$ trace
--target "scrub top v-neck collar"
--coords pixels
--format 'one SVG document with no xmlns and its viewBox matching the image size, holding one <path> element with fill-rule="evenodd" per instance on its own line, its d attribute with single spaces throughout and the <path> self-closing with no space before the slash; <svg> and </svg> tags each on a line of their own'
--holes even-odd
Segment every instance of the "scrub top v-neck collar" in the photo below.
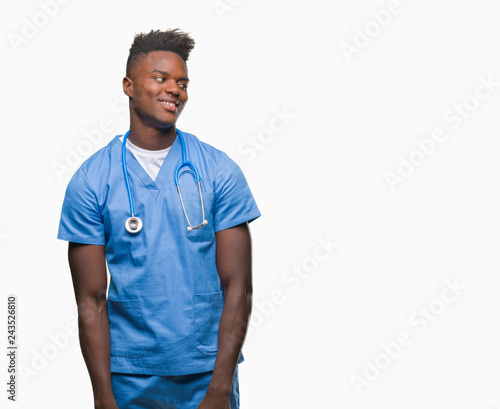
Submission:
<svg viewBox="0 0 500 409">
<path fill-rule="evenodd" d="M 140 164 L 132 153 L 127 148 L 126 153 L 126 160 L 128 173 L 133 172 L 137 177 L 151 193 L 156 200 L 160 191 L 160 190 L 174 184 L 174 171 L 176 166 L 181 161 L 180 157 L 181 149 L 179 138 L 177 135 L 159 171 L 155 180 L 151 179 L 150 175 L 146 171 Z M 115 150 L 119 155 L 121 162 L 122 154 L 122 142 L 119 138 L 123 135 L 117 135 L 113 143 Z"/>
</svg>

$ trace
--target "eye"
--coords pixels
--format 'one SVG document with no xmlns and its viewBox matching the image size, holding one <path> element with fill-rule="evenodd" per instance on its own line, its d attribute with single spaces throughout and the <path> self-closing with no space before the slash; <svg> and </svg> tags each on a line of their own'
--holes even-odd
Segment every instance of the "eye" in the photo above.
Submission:
<svg viewBox="0 0 500 409">
<path fill-rule="evenodd" d="M 163 77 L 157 77 L 155 78 L 154 78 L 156 82 L 161 83 L 165 80 L 164 79 Z"/>
<path fill-rule="evenodd" d="M 188 90 L 187 89 L 187 84 L 185 84 L 181 83 L 180 85 L 179 83 L 179 88 L 180 88 L 184 91 Z"/>
</svg>

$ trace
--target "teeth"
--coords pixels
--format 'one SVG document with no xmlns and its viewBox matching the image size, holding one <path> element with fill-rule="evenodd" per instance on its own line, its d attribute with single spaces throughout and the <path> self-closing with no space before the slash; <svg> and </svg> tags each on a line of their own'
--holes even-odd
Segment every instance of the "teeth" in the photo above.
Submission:
<svg viewBox="0 0 500 409">
<path fill-rule="evenodd" d="M 176 107 L 176 104 L 172 102 L 164 101 L 160 101 L 164 104 L 172 107 Z"/>
</svg>

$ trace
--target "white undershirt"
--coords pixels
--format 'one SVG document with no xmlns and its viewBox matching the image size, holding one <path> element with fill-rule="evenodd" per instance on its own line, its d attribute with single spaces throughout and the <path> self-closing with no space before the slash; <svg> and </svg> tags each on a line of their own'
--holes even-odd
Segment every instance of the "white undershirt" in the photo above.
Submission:
<svg viewBox="0 0 500 409">
<path fill-rule="evenodd" d="M 160 169 L 171 147 L 161 150 L 157 150 L 153 151 L 140 148 L 134 145 L 127 139 L 127 149 L 130 151 L 147 173 L 148 173 L 152 180 L 155 180 Z M 123 144 L 123 136 L 121 136 L 120 139 Z"/>
</svg>

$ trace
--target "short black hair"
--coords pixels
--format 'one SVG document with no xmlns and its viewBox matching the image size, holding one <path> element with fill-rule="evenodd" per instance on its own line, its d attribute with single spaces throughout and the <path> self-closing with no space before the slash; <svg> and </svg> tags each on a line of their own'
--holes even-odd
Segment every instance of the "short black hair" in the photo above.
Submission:
<svg viewBox="0 0 500 409">
<path fill-rule="evenodd" d="M 178 28 L 164 31 L 157 30 L 153 30 L 148 33 L 144 33 L 136 34 L 130 49 L 126 67 L 126 75 L 129 76 L 133 65 L 147 56 L 151 51 L 167 51 L 176 53 L 182 58 L 185 63 L 188 60 L 190 53 L 194 47 L 195 43 L 194 39 L 187 33 L 182 31 Z"/>
</svg>

